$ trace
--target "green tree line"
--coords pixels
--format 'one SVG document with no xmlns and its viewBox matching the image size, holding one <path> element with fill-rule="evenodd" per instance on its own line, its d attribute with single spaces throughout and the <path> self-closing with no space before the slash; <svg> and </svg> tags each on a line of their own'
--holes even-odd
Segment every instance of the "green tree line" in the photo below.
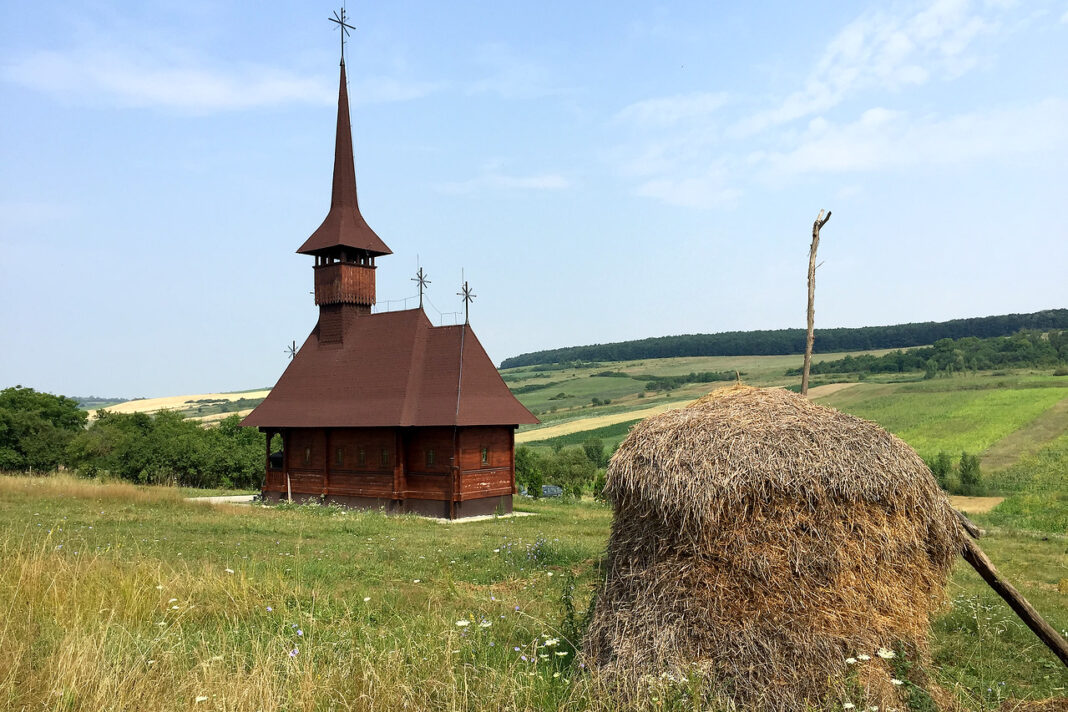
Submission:
<svg viewBox="0 0 1068 712">
<path fill-rule="evenodd" d="M 562 364 L 571 362 L 616 361 L 691 356 L 725 356 L 798 354 L 804 352 L 806 331 L 802 329 L 725 332 L 710 334 L 693 334 L 648 338 L 639 340 L 571 347 L 527 353 L 506 359 L 501 364 L 501 369 L 542 364 Z M 983 338 L 1009 335 L 1024 329 L 1037 330 L 1068 329 L 1068 309 L 1054 309 L 1025 314 L 1012 314 L 952 320 L 943 322 L 929 322 L 855 328 L 816 329 L 815 351 L 822 353 L 898 348 L 903 349 L 931 344 L 941 339 Z"/>
<path fill-rule="evenodd" d="M 0 469 L 14 471 L 69 469 L 86 476 L 104 475 L 140 483 L 162 483 L 193 487 L 228 487 L 255 488 L 260 486 L 263 473 L 265 446 L 264 435 L 256 429 L 239 427 L 240 417 L 234 414 L 208 429 L 176 412 L 165 411 L 152 415 L 141 413 L 122 414 L 99 410 L 96 418 L 87 428 L 87 413 L 72 399 L 17 386 L 0 391 Z"/>
<path fill-rule="evenodd" d="M 1045 368 L 1068 364 L 1068 330 L 1052 330 L 1044 333 L 1037 331 L 1022 331 L 1007 337 L 944 339 L 937 340 L 933 346 L 896 351 L 880 356 L 865 354 L 811 364 L 811 374 L 865 373 L 898 373 L 923 370 L 928 377 L 959 372 L 1008 368 Z M 799 375 L 801 368 L 788 370 L 786 375 Z"/>
</svg>

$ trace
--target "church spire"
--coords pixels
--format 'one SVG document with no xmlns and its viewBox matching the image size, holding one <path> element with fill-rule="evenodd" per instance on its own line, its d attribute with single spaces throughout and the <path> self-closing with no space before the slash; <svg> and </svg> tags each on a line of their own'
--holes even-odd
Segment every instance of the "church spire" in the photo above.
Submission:
<svg viewBox="0 0 1068 712">
<path fill-rule="evenodd" d="M 320 226 L 296 252 L 303 254 L 323 254 L 336 248 L 352 248 L 373 255 L 393 254 L 391 250 L 368 225 L 359 210 L 356 185 L 352 137 L 349 112 L 345 63 L 343 57 L 340 66 L 340 80 L 331 202 L 328 214 Z"/>
</svg>

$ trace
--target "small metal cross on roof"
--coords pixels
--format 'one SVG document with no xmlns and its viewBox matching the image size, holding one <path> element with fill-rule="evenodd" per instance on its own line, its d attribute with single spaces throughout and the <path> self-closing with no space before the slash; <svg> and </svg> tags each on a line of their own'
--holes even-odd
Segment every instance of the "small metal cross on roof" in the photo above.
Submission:
<svg viewBox="0 0 1068 712">
<path fill-rule="evenodd" d="M 465 325 L 469 324 L 469 303 L 475 299 L 477 295 L 474 294 L 469 286 L 468 282 L 465 279 L 462 289 L 462 291 L 457 293 L 457 296 L 462 296 L 465 307 Z"/>
<path fill-rule="evenodd" d="M 344 60 L 344 47 L 346 37 L 350 34 L 349 30 L 357 29 L 346 22 L 346 11 L 344 5 L 340 10 L 340 14 L 335 10 L 332 17 L 327 19 L 337 24 L 341 35 L 341 55 L 342 63 Z"/>
<path fill-rule="evenodd" d="M 424 271 L 420 266 L 415 277 L 409 281 L 416 281 L 419 289 L 419 308 L 423 309 L 423 296 L 426 285 L 431 283 Z"/>
</svg>

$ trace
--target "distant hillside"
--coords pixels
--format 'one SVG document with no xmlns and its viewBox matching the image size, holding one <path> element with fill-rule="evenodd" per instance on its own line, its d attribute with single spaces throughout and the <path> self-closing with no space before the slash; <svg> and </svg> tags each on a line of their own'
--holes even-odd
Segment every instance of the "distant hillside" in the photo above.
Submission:
<svg viewBox="0 0 1068 712">
<path fill-rule="evenodd" d="M 501 368 L 582 361 L 616 361 L 657 358 L 704 356 L 779 355 L 804 353 L 805 329 L 781 329 L 779 330 L 743 331 L 658 337 L 615 343 L 570 347 L 528 353 L 502 360 Z M 945 322 L 929 322 L 870 327 L 817 329 L 814 350 L 822 353 L 883 349 L 906 348 L 932 344 L 941 338 L 950 338 L 1007 336 L 1023 329 L 1068 329 L 1068 309 L 1051 309 L 1028 314 L 1014 314 L 950 320 Z"/>
</svg>

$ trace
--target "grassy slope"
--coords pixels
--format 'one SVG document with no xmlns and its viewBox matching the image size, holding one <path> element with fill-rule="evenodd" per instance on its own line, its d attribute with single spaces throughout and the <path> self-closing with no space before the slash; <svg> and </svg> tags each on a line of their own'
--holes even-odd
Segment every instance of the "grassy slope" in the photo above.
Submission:
<svg viewBox="0 0 1068 712">
<path fill-rule="evenodd" d="M 0 603 L 6 615 L 0 630 L 0 707 L 68 710 L 189 709 L 199 695 L 207 698 L 200 709 L 446 709 L 605 709 L 611 706 L 574 667 L 566 640 L 538 659 L 533 647 L 542 634 L 561 636 L 567 573 L 577 575 L 578 607 L 584 607 L 608 533 L 611 512 L 596 504 L 537 503 L 526 506 L 539 516 L 454 525 L 417 519 L 311 509 L 216 508 L 183 503 L 176 491 L 70 481 L 0 478 Z M 962 563 L 950 588 L 954 603 L 935 625 L 934 653 L 941 666 L 940 679 L 968 701 L 968 709 L 995 709 L 995 695 L 1036 698 L 1063 695 L 1068 675 Z M 1068 610 L 1055 585 L 1065 576 L 1066 538 L 1040 538 L 1000 528 L 982 543 L 992 558 L 1059 630 L 1068 627 Z"/>
<path fill-rule="evenodd" d="M 1068 378 L 1023 372 L 1009 374 L 998 372 L 923 381 L 919 374 L 883 375 L 816 399 L 820 402 L 879 423 L 908 442 L 927 458 L 945 450 L 957 458 L 962 450 L 991 455 L 983 464 L 986 471 L 1003 469 L 1027 453 L 1034 453 L 1061 433 L 1068 423 Z M 663 403 L 684 403 L 725 384 L 718 382 L 685 385 L 667 394 L 647 394 L 639 399 L 644 383 L 630 378 L 590 376 L 605 369 L 630 374 L 682 375 L 697 371 L 743 371 L 747 384 L 776 387 L 793 383 L 798 379 L 784 376 L 786 369 L 800 364 L 796 356 L 726 357 L 666 359 L 597 364 L 593 367 L 539 373 L 531 368 L 513 369 L 503 373 L 512 385 L 529 386 L 544 381 L 552 384 L 517 396 L 529 408 L 536 411 L 555 406 L 558 412 L 540 414 L 543 425 L 522 429 L 523 437 L 536 447 L 547 447 L 555 443 L 576 444 L 593 435 L 612 446 L 624 439 L 630 424 L 605 425 L 599 417 L 613 415 L 625 422 L 634 420 L 625 415 Z M 588 432 L 535 440 L 537 430 L 566 422 L 579 425 L 589 420 Z M 592 397 L 613 399 L 610 406 L 590 406 Z M 548 399 L 561 391 L 573 397 L 554 401 Z M 828 381 L 814 378 L 814 386 Z M 835 353 L 821 358 L 838 358 Z"/>
</svg>

